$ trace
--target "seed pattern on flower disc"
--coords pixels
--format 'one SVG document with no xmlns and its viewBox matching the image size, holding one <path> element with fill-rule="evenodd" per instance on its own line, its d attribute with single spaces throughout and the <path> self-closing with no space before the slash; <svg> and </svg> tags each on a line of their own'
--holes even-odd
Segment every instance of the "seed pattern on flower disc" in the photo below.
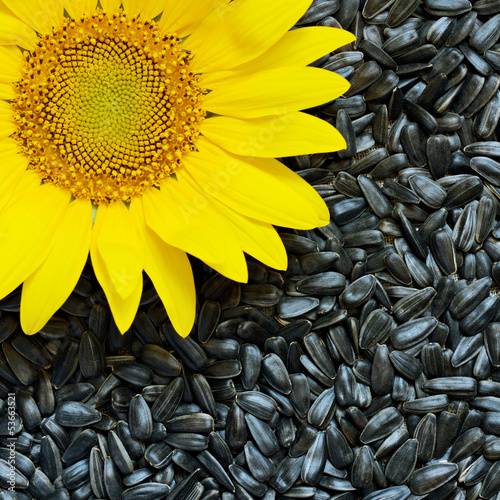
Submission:
<svg viewBox="0 0 500 500">
<path fill-rule="evenodd" d="M 189 67 L 190 55 L 181 49 L 179 38 L 174 34 L 161 34 L 155 23 L 128 17 L 121 12 L 111 15 L 100 11 L 87 18 L 65 21 L 62 27 L 40 38 L 36 50 L 27 55 L 22 79 L 17 86 L 18 95 L 13 103 L 18 130 L 15 134 L 23 151 L 30 158 L 30 167 L 38 172 L 45 181 L 70 189 L 74 196 L 90 199 L 96 203 L 118 200 L 128 201 L 150 186 L 156 186 L 182 164 L 182 156 L 194 148 L 199 126 L 205 115 L 200 105 L 203 90 Z"/>
</svg>

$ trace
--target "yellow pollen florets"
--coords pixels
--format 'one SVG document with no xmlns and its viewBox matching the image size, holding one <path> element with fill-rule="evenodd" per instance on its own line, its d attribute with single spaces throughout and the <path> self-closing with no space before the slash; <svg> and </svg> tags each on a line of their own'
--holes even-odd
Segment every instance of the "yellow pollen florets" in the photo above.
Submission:
<svg viewBox="0 0 500 500">
<path fill-rule="evenodd" d="M 189 69 L 190 56 L 180 48 L 180 39 L 174 34 L 161 35 L 154 21 L 127 18 L 121 11 L 112 16 L 100 11 L 89 17 L 78 20 L 68 20 L 52 34 L 40 38 L 37 49 L 27 56 L 22 80 L 17 85 L 17 96 L 13 103 L 18 129 L 14 135 L 30 160 L 30 167 L 38 172 L 44 180 L 69 189 L 75 197 L 85 197 L 96 203 L 118 200 L 128 201 L 150 186 L 156 186 L 182 164 L 182 155 L 193 149 L 199 132 L 198 127 L 205 115 L 199 104 L 204 90 L 199 86 L 197 77 Z"/>
</svg>

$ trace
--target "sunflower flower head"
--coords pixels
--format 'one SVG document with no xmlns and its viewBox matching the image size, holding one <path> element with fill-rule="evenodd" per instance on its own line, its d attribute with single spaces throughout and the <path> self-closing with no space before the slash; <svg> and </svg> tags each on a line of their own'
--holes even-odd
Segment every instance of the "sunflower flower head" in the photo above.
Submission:
<svg viewBox="0 0 500 500">
<path fill-rule="evenodd" d="M 199 102 L 203 93 L 196 76 L 189 68 L 190 56 L 181 47 L 179 38 L 174 34 L 162 34 L 154 22 L 128 17 L 121 10 L 109 16 L 101 10 L 91 15 L 75 20 L 66 18 L 56 30 L 40 39 L 34 52 L 29 54 L 23 68 L 23 79 L 18 83 L 17 96 L 12 103 L 18 128 L 15 134 L 25 155 L 30 157 L 30 168 L 38 172 L 44 181 L 69 189 L 75 198 L 86 198 L 97 204 L 120 200 L 127 202 L 152 186 L 159 187 L 162 180 L 174 172 L 186 152 L 194 150 L 200 123 L 206 115 Z"/>
<path fill-rule="evenodd" d="M 283 245 L 272 224 L 306 230 L 329 223 L 328 208 L 310 185 L 273 158 L 332 151 L 346 147 L 343 138 L 330 124 L 301 110 L 317 106 L 344 94 L 350 84 L 334 73 L 307 65 L 355 38 L 349 33 L 334 28 L 310 27 L 289 31 L 312 1 L 308 0 L 155 0 L 55 0 L 51 2 L 0 0 L 0 238 L 0 258 L 4 264 L 0 270 L 0 298 L 22 285 L 21 324 L 25 333 L 37 333 L 71 294 L 90 252 L 94 272 L 104 291 L 119 330 L 128 330 L 140 304 L 143 270 L 150 277 L 175 329 L 185 337 L 194 324 L 196 293 L 188 254 L 194 255 L 225 276 L 241 282 L 248 280 L 245 252 L 274 268 L 285 269 L 288 261 Z"/>
</svg>

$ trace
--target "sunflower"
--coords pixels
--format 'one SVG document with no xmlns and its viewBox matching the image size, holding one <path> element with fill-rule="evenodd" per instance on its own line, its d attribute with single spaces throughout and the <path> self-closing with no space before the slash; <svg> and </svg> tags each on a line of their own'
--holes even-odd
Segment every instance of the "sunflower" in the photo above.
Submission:
<svg viewBox="0 0 500 500">
<path fill-rule="evenodd" d="M 307 230 L 329 223 L 329 210 L 313 188 L 274 158 L 344 149 L 344 140 L 330 123 L 300 111 L 328 102 L 345 92 L 349 85 L 340 75 L 307 65 L 355 39 L 348 31 L 318 26 L 289 30 L 308 8 L 310 0 L 50 0 L 0 0 L 0 298 L 22 285 L 21 326 L 28 335 L 40 330 L 71 293 L 90 254 L 95 275 L 103 289 L 120 332 L 128 330 L 138 309 L 143 283 L 143 271 L 150 277 L 176 331 L 184 337 L 193 329 L 196 295 L 188 253 L 234 281 L 247 281 L 246 253 L 274 268 L 286 269 L 287 255 L 273 225 Z"/>
</svg>

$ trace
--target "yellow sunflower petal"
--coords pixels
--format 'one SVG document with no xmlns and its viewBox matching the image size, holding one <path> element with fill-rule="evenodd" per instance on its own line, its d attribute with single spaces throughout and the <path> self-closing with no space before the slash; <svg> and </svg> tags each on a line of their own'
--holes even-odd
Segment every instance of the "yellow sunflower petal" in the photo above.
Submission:
<svg viewBox="0 0 500 500">
<path fill-rule="evenodd" d="M 12 149 L 8 149 L 1 144 L 5 141 L 11 141 L 9 139 L 0 140 L 0 210 L 4 207 L 10 199 L 16 188 L 25 175 L 29 163 L 27 158 L 21 155 L 17 154 L 17 149 L 15 145 Z M 40 183 L 40 179 L 37 175 L 38 179 L 38 186 Z M 6 143 L 11 146 L 10 142 Z"/>
<path fill-rule="evenodd" d="M 97 249 L 104 263 L 111 282 L 107 287 L 113 289 L 122 299 L 126 299 L 136 288 L 139 280 L 142 284 L 143 256 L 142 244 L 128 209 L 123 202 L 119 201 L 107 205 L 101 204 L 98 208 L 94 226 L 95 230 L 93 238 L 97 238 Z"/>
<path fill-rule="evenodd" d="M 191 266 L 188 258 L 185 252 L 167 244 L 156 235 L 145 223 L 142 200 L 139 198 L 132 201 L 130 207 L 131 214 L 134 219 L 144 246 L 144 269 L 152 281 L 161 300 L 175 329 L 181 336 L 186 337 L 190 332 L 194 323 L 196 307 L 196 293 Z"/>
<path fill-rule="evenodd" d="M 0 83 L 0 99 L 3 100 L 11 100 L 15 98 L 17 94 L 12 84 L 10 83 Z"/>
<path fill-rule="evenodd" d="M 89 200 L 76 199 L 68 206 L 57 230 L 56 238 L 50 252 L 39 268 L 25 280 L 23 286 L 20 315 L 23 331 L 28 334 L 33 334 L 39 331 L 56 311 L 61 307 L 76 285 L 89 254 L 92 225 L 92 207 Z"/>
<path fill-rule="evenodd" d="M 123 299 L 116 294 L 110 295 L 110 291 L 103 287 L 115 322 L 120 332 L 123 334 L 130 328 L 138 310 L 143 288 L 143 283 L 141 279 L 132 292 L 127 298 Z"/>
<path fill-rule="evenodd" d="M 201 21 L 206 22 L 207 19 L 209 23 L 211 19 L 219 20 L 219 13 L 221 8 L 228 4 L 229 0 L 198 0 L 194 9 L 190 2 L 174 0 L 164 0 L 164 9 L 159 24 L 160 28 L 165 31 L 175 32 L 181 37 L 189 35 L 192 31 Z"/>
<path fill-rule="evenodd" d="M 13 188 L 11 194 L 6 196 L 6 199 L 0 202 L 0 207 L 2 210 L 6 210 L 12 205 L 16 203 L 18 199 L 24 196 L 29 192 L 37 190 L 41 185 L 41 180 L 39 175 L 35 171 L 31 170 L 26 170 L 21 177 L 17 185 L 13 182 L 11 186 Z"/>
<path fill-rule="evenodd" d="M 13 111 L 11 106 L 8 102 L 0 100 L 0 139 L 6 138 L 16 131 L 16 127 L 13 116 Z"/>
<path fill-rule="evenodd" d="M 192 153 L 185 157 L 185 166 L 202 191 L 237 211 L 249 217 L 272 224 L 301 229 L 311 229 L 329 223 L 329 212 L 325 204 L 313 188 L 305 181 L 281 163 L 273 159 L 254 159 L 250 162 L 238 157 L 232 156 L 219 149 L 218 155 L 202 150 Z"/>
<path fill-rule="evenodd" d="M 231 228 L 223 215 L 214 208 L 210 198 L 191 183 L 188 178 L 180 171 L 176 173 L 177 180 L 170 178 L 163 182 L 160 190 L 151 189 L 144 193 L 144 211 L 146 223 L 161 239 L 170 245 L 181 249 L 202 260 L 218 271 L 234 280 L 244 280 L 246 271 L 243 254 Z"/>
<path fill-rule="evenodd" d="M 258 57 L 278 41 L 295 23 L 309 7 L 311 0 L 271 0 L 235 0 L 227 5 L 219 8 L 216 15 L 206 19 L 191 35 L 185 42 L 186 48 L 194 52 L 193 66 L 195 72 L 201 73 L 211 71 L 230 69 Z"/>
<path fill-rule="evenodd" d="M 24 48 L 31 50 L 35 48 L 38 39 L 35 31 L 23 22 L 13 16 L 2 11 L 0 14 L 0 45 L 18 45 Z"/>
<path fill-rule="evenodd" d="M 23 58 L 21 50 L 17 46 L 8 45 L 4 46 L 0 46 L 0 65 L 1 69 L 0 76 L 0 82 L 5 83 L 16 82 L 21 79 L 21 71 L 23 64 Z"/>
<path fill-rule="evenodd" d="M 213 262 L 206 260 L 204 262 L 219 273 L 236 282 L 245 283 L 248 281 L 248 269 L 245 257 L 243 251 L 240 246 L 237 252 L 233 253 L 230 259 L 223 263 Z"/>
<path fill-rule="evenodd" d="M 71 18 L 76 19 L 84 15 L 88 15 L 92 13 L 96 10 L 97 4 L 97 0 L 66 0 L 64 8 L 66 9 Z"/>
<path fill-rule="evenodd" d="M 101 256 L 97 246 L 98 236 L 95 225 L 92 234 L 90 249 L 93 268 L 97 279 L 102 287 L 105 294 L 115 322 L 120 332 L 125 333 L 130 327 L 134 319 L 138 309 L 141 296 L 143 283 L 142 279 L 137 282 L 136 286 L 126 298 L 122 298 L 113 287 L 110 275 L 108 274 L 107 265 Z"/>
<path fill-rule="evenodd" d="M 177 173 L 177 177 L 181 183 L 189 185 L 192 190 L 199 196 L 205 196 L 205 198 L 212 208 L 217 217 L 222 217 L 226 227 L 223 238 L 225 246 L 228 248 L 228 258 L 223 262 L 208 259 L 203 259 L 205 263 L 212 267 L 213 269 L 234 281 L 243 282 L 248 282 L 248 268 L 242 247 L 232 227 L 232 225 L 219 209 L 220 204 L 216 203 L 214 199 L 204 193 L 186 170 L 181 170 Z M 211 218 L 204 221 L 209 227 L 212 222 Z"/>
<path fill-rule="evenodd" d="M 122 0 L 124 11 L 128 14 L 135 16 L 141 15 L 140 16 L 145 19 L 152 19 L 159 15 L 164 9 L 165 5 L 165 0 L 150 0 L 146 1 L 142 0 Z"/>
<path fill-rule="evenodd" d="M 215 117 L 204 120 L 200 126 L 201 133 L 210 140 L 235 154 L 252 157 L 283 157 L 297 155 L 337 151 L 346 148 L 346 142 L 340 133 L 329 123 L 319 118 L 300 112 L 281 115 L 270 116 L 248 120 L 244 120 L 228 117 Z"/>
<path fill-rule="evenodd" d="M 272 225 L 246 217 L 234 211 L 230 208 L 220 202 L 217 207 L 226 217 L 230 223 L 243 250 L 244 251 L 266 265 L 279 270 L 286 270 L 288 259 L 286 251 L 282 241 L 278 234 Z"/>
<path fill-rule="evenodd" d="M 221 85 L 204 97 L 203 105 L 205 109 L 215 114 L 243 118 L 255 118 L 263 116 L 288 113 L 316 106 L 329 101 L 343 94 L 350 86 L 349 82 L 338 74 L 320 68 L 308 67 L 301 68 L 289 67 L 263 71 L 256 74 L 245 76 Z"/>
<path fill-rule="evenodd" d="M 334 50 L 355 40 L 355 36 L 348 31 L 335 28 L 313 26 L 297 29 L 288 32 L 274 45 L 259 57 L 250 61 L 231 70 L 202 74 L 200 78 L 201 85 L 214 89 L 218 85 L 226 83 L 230 79 L 238 78 L 242 76 L 256 73 L 267 69 L 292 66 L 306 66 Z"/>
<path fill-rule="evenodd" d="M 149 189 L 143 194 L 144 210 L 144 215 L 147 225 L 164 241 L 172 246 L 179 248 L 203 260 L 207 260 L 225 262 L 227 255 L 227 249 L 220 241 L 218 249 L 216 234 L 222 233 L 227 229 L 225 221 L 220 217 L 214 216 L 214 221 L 207 226 L 206 221 L 213 213 L 206 196 L 201 196 L 183 182 L 170 178 L 161 183 L 161 189 Z M 215 245 L 210 244 L 212 239 L 216 240 Z M 203 216 L 204 212 L 208 212 L 209 216 Z"/>
<path fill-rule="evenodd" d="M 0 260 L 3 264 L 0 268 L 0 296 L 4 297 L 18 286 L 32 273 L 36 270 L 46 257 L 50 250 L 54 240 L 54 235 L 70 199 L 70 193 L 66 190 L 45 184 L 20 196 L 0 213 Z"/>
<path fill-rule="evenodd" d="M 21 1 L 15 0 L 1 0 L 18 18 L 40 34 L 50 34 L 52 31 L 52 27 L 56 27 L 62 24 L 64 12 L 64 0 L 47 0 L 43 1 L 35 0 L 25 0 Z"/>
<path fill-rule="evenodd" d="M 100 3 L 104 11 L 112 13 L 116 11 L 120 6 L 121 4 L 121 0 L 100 0 Z"/>
<path fill-rule="evenodd" d="M 19 143 L 14 139 L 10 137 L 8 137 L 0 140 L 0 155 L 15 153 L 19 152 Z"/>
</svg>

